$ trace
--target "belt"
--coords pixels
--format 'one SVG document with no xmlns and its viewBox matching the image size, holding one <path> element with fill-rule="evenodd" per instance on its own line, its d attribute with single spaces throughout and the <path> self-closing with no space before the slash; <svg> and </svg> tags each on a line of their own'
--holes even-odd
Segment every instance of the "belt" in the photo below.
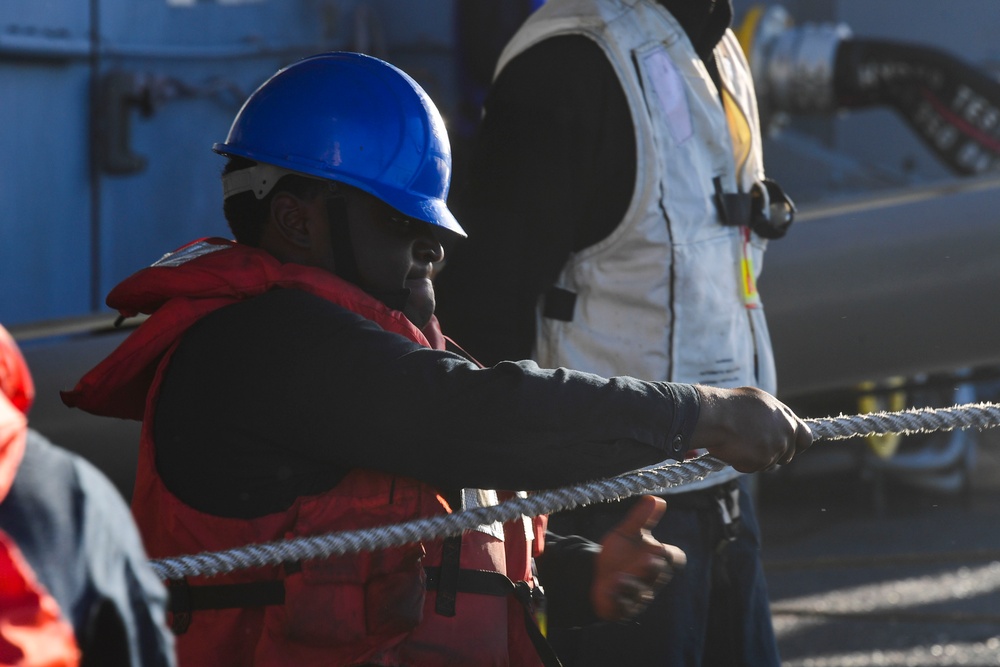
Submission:
<svg viewBox="0 0 1000 667">
<path fill-rule="evenodd" d="M 283 604 L 285 596 L 284 580 L 267 581 L 235 584 L 207 585 L 188 586 L 184 581 L 171 581 L 169 587 L 169 612 L 181 613 L 199 610 L 252 607 Z"/>
<path fill-rule="evenodd" d="M 183 580 L 169 581 L 169 610 L 176 615 L 200 610 L 255 607 L 283 604 L 285 596 L 284 580 L 276 580 L 245 583 L 210 585 L 189 585 Z M 502 597 L 513 594 L 520 599 L 527 595 L 530 600 L 529 588 L 525 582 L 515 583 L 499 572 L 462 569 L 458 571 L 457 592 L 474 593 Z M 425 567 L 427 590 L 438 590 L 441 574 L 441 567 Z"/>
<path fill-rule="evenodd" d="M 168 584 L 169 599 L 168 610 L 172 613 L 171 628 L 175 635 L 183 634 L 190 627 L 192 611 L 200 610 L 254 607 L 283 604 L 285 597 L 284 580 L 275 580 L 233 584 L 201 585 L 191 586 L 184 580 L 170 580 Z"/>
<path fill-rule="evenodd" d="M 168 582 L 169 598 L 168 609 L 173 615 L 171 628 L 175 634 L 182 634 L 189 628 L 193 611 L 202 610 L 256 607 L 283 604 L 285 597 L 284 580 L 276 580 L 231 584 L 189 586 L 185 580 L 172 580 Z M 532 588 L 524 581 L 514 582 L 500 572 L 459 569 L 455 582 L 456 592 L 474 593 L 500 597 L 513 596 L 524 606 L 525 624 L 529 637 L 538 652 L 543 664 L 557 666 L 559 661 L 542 636 L 530 613 L 532 607 L 541 591 L 538 587 Z M 425 567 L 427 590 L 438 590 L 441 580 L 441 567 Z"/>
</svg>

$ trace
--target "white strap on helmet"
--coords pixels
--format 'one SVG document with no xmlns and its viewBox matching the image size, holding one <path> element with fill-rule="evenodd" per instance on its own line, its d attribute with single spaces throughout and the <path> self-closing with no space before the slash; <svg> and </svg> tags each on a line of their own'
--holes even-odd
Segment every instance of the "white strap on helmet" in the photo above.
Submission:
<svg viewBox="0 0 1000 667">
<path fill-rule="evenodd" d="M 222 178 L 224 194 L 224 200 L 234 195 L 249 191 L 253 192 L 256 199 L 260 200 L 267 196 L 279 179 L 286 174 L 299 174 L 293 171 L 265 163 L 258 163 L 254 166 L 225 174 Z"/>
</svg>

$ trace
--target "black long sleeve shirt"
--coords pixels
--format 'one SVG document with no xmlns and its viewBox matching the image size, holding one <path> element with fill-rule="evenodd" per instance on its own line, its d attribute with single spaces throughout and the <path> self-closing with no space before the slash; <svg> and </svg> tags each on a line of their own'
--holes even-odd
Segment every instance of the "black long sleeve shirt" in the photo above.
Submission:
<svg viewBox="0 0 1000 667">
<path fill-rule="evenodd" d="M 699 412 L 697 393 L 689 386 L 624 378 L 605 378 L 564 369 L 541 369 L 532 362 L 503 362 L 485 369 L 456 354 L 424 348 L 334 304 L 298 290 L 275 290 L 219 310 L 203 318 L 185 334 L 165 374 L 154 421 L 158 470 L 167 488 L 192 507 L 215 515 L 250 518 L 285 509 L 299 496 L 319 493 L 334 487 L 351 468 L 362 467 L 419 479 L 446 491 L 466 487 L 532 490 L 557 487 L 609 476 L 678 456 L 687 448 Z"/>
</svg>

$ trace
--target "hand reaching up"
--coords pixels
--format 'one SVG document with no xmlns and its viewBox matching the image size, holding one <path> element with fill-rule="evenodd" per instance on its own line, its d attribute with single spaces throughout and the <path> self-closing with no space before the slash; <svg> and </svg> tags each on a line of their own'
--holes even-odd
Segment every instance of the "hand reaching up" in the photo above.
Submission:
<svg viewBox="0 0 1000 667">
<path fill-rule="evenodd" d="M 622 522 L 603 539 L 601 552 L 597 557 L 591 591 L 591 600 L 595 613 L 604 620 L 613 621 L 631 618 L 643 610 L 652 600 L 657 590 L 670 581 L 675 571 L 683 568 L 687 562 L 684 552 L 672 545 L 662 544 L 652 537 L 650 530 L 658 522 L 667 504 L 662 498 L 644 495 Z"/>
</svg>

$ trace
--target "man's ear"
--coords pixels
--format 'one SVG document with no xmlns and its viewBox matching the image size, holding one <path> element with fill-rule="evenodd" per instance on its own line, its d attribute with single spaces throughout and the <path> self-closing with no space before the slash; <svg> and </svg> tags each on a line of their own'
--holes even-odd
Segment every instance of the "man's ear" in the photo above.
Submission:
<svg viewBox="0 0 1000 667">
<path fill-rule="evenodd" d="M 309 248 L 308 203 L 298 197 L 286 191 L 282 191 L 275 194 L 271 201 L 270 214 L 276 228 L 287 242 L 302 248 Z"/>
</svg>

